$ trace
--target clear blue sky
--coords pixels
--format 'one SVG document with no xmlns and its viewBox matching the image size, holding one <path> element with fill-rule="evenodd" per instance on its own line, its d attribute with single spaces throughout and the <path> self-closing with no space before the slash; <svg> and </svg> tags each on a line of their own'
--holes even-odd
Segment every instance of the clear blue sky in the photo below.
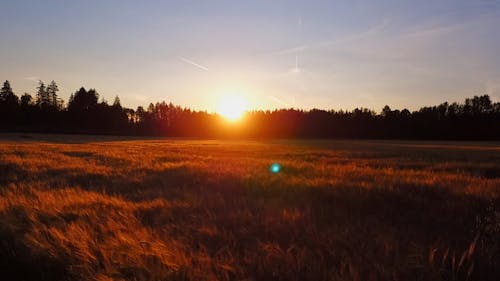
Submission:
<svg viewBox="0 0 500 281">
<path fill-rule="evenodd" d="M 379 111 L 385 103 L 394 108 L 406 107 L 412 109 L 445 101 L 462 101 L 465 97 L 485 93 L 500 101 L 500 2 L 484 0 L 422 1 L 235 1 L 188 1 L 71 0 L 43 1 L 3 0 L 0 4 L 0 80 L 10 80 L 17 95 L 27 92 L 34 94 L 37 79 L 54 80 L 60 85 L 60 96 L 67 101 L 69 95 L 81 86 L 96 88 L 101 95 L 110 102 L 119 94 L 123 105 L 133 107 L 163 100 L 198 109 L 215 110 L 217 101 L 230 94 L 243 95 L 251 107 L 264 109 L 287 107 L 335 109 L 351 109 L 360 105 Z"/>
</svg>

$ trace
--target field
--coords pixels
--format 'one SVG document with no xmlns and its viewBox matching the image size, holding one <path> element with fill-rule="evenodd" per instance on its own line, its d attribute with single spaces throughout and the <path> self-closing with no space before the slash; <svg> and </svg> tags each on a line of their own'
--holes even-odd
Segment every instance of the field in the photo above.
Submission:
<svg viewBox="0 0 500 281">
<path fill-rule="evenodd" d="M 463 143 L 384 141 L 346 141 L 287 140 L 259 141 L 148 139 L 78 136 L 0 135 L 0 275 L 7 280 L 500 280 L 500 143 Z M 270 173 L 269 168 L 272 163 L 282 164 L 280 173 Z"/>
</svg>

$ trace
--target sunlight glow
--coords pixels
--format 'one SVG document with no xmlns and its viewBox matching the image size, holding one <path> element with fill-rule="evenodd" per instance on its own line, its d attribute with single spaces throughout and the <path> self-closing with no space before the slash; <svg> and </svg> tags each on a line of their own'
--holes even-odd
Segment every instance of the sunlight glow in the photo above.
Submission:
<svg viewBox="0 0 500 281">
<path fill-rule="evenodd" d="M 218 113 L 230 121 L 236 121 L 240 119 L 248 108 L 248 103 L 246 99 L 242 96 L 237 94 L 231 94 L 223 97 L 219 103 L 217 113 Z"/>
</svg>

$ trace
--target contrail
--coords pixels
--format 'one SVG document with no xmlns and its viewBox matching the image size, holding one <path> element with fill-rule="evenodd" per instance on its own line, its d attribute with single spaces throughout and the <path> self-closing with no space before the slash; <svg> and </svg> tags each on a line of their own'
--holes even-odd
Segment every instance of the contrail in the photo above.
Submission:
<svg viewBox="0 0 500 281">
<path fill-rule="evenodd" d="M 302 49 L 296 49 L 295 60 L 295 66 L 294 71 L 295 73 L 299 73 L 300 72 L 299 65 L 299 54 L 301 50 Z M 301 33 L 302 21 L 302 17 L 300 16 L 298 20 L 297 33 L 298 33 L 297 35 L 299 42 L 301 39 Z"/>
<path fill-rule="evenodd" d="M 205 71 L 209 71 L 210 70 L 206 67 L 195 62 L 184 57 L 178 57 L 179 59 L 188 64 L 192 65 Z"/>
<path fill-rule="evenodd" d="M 269 96 L 267 96 L 271 99 L 276 102 L 280 104 L 288 107 L 292 107 L 293 106 L 289 103 L 275 96 L 271 95 Z"/>
</svg>

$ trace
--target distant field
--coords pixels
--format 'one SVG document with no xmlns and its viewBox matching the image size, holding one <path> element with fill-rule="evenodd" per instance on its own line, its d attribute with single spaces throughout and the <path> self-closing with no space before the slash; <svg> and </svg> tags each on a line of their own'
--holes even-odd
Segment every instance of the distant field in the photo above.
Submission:
<svg viewBox="0 0 500 281">
<path fill-rule="evenodd" d="M 306 140 L 244 141 L 145 139 L 110 137 L 8 134 L 0 136 L 0 278 L 8 280 L 500 280 L 500 143 L 374 141 L 326 141 Z M 272 163 L 282 164 L 282 170 L 274 175 L 268 170 Z"/>
</svg>

